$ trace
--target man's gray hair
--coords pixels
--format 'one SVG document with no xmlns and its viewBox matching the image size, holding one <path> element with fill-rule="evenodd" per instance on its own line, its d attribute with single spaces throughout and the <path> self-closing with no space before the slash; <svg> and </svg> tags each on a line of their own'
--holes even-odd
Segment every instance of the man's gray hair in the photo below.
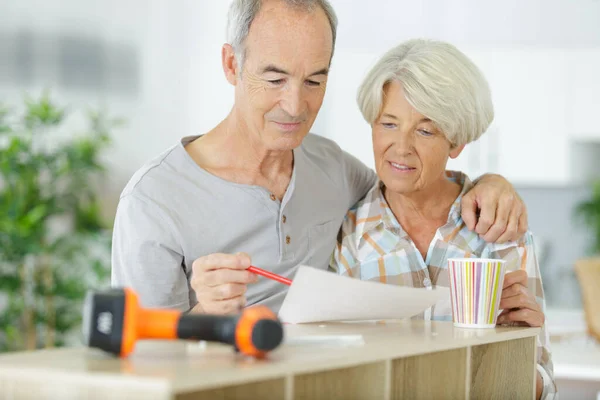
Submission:
<svg viewBox="0 0 600 400">
<path fill-rule="evenodd" d="M 238 63 L 242 67 L 245 56 L 245 42 L 250 30 L 250 26 L 260 10 L 262 4 L 262 0 L 233 0 L 228 13 L 227 32 L 227 41 L 234 49 Z M 323 9 L 329 21 L 331 28 L 333 40 L 332 47 L 332 57 L 335 46 L 337 27 L 337 17 L 331 5 L 328 0 L 281 0 L 289 6 L 308 12 L 312 12 L 315 8 L 319 7 Z"/>
<path fill-rule="evenodd" d="M 494 114 L 490 88 L 483 74 L 469 58 L 452 45 L 444 42 L 424 39 L 414 39 L 405 42 L 390 50 L 382 57 L 366 76 L 359 89 L 357 99 L 359 107 L 365 120 L 372 125 L 380 115 L 383 105 L 384 86 L 389 82 L 396 81 L 401 84 L 407 101 L 420 113 L 436 124 L 453 146 L 460 146 L 476 140 L 486 131 L 493 120 Z"/>
</svg>

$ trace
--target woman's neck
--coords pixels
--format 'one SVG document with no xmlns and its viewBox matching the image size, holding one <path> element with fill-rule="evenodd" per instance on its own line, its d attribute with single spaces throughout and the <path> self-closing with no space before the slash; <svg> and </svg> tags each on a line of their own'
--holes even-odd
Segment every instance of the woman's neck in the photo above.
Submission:
<svg viewBox="0 0 600 400">
<path fill-rule="evenodd" d="M 413 241 L 425 260 L 428 248 L 437 230 L 446 223 L 452 205 L 461 192 L 460 185 L 449 180 L 444 175 L 437 184 L 432 184 L 423 190 L 407 194 L 393 192 L 385 189 L 384 196 L 394 215 L 404 230 Z"/>
<path fill-rule="evenodd" d="M 442 219 L 446 220 L 451 207 L 454 202 L 460 193 L 461 189 L 460 185 L 444 177 L 436 184 L 431 184 L 425 189 L 406 194 L 392 192 L 386 188 L 385 193 L 385 197 L 388 203 L 398 220 L 419 218 L 428 219 Z"/>
</svg>

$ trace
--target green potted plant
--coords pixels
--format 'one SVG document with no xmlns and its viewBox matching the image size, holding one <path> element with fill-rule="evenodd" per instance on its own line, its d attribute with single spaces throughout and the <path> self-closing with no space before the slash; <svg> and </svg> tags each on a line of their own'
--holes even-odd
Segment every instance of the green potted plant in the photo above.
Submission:
<svg viewBox="0 0 600 400">
<path fill-rule="evenodd" d="M 591 251 L 596 254 L 600 254 L 600 179 L 597 179 L 592 185 L 591 197 L 576 206 L 576 213 L 587 227 L 591 229 L 593 236 L 593 241 Z"/>
<path fill-rule="evenodd" d="M 108 118 L 102 113 L 90 111 L 87 115 L 88 127 L 82 132 L 68 132 L 66 109 L 58 107 L 46 92 L 37 100 L 26 99 L 23 113 L 0 104 L 0 351 L 28 350 L 63 345 L 79 327 L 82 301 L 88 288 L 107 285 L 110 261 L 110 226 L 102 221 L 98 196 L 98 184 L 104 170 L 100 156 L 110 143 L 110 131 L 121 122 Z"/>
<path fill-rule="evenodd" d="M 593 257 L 582 259 L 576 261 L 575 269 L 581 290 L 585 316 L 589 334 L 600 342 L 600 179 L 597 179 L 592 186 L 591 196 L 586 200 L 577 206 L 576 212 L 584 224 L 588 226 L 592 232 L 592 243 L 591 250 Z"/>
</svg>

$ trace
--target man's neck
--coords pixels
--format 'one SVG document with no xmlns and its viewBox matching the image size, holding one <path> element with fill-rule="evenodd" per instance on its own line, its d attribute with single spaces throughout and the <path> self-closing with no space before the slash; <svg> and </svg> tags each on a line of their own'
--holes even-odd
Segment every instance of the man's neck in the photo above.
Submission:
<svg viewBox="0 0 600 400">
<path fill-rule="evenodd" d="M 265 148 L 249 131 L 247 125 L 235 117 L 235 113 L 231 114 L 211 131 L 186 146 L 186 150 L 198 165 L 209 172 L 226 180 L 237 183 L 262 186 L 281 197 L 286 189 L 292 174 L 294 157 L 292 150 L 280 151 L 275 151 Z"/>
</svg>

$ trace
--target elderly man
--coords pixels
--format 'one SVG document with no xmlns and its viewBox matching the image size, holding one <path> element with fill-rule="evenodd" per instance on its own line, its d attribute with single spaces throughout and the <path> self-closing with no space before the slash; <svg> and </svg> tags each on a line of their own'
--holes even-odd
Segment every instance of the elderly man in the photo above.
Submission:
<svg viewBox="0 0 600 400">
<path fill-rule="evenodd" d="M 144 306 L 172 308 L 192 312 L 221 314 L 235 312 L 245 305 L 263 303 L 277 312 L 287 291 L 285 285 L 258 277 L 245 270 L 251 264 L 291 278 L 300 263 L 327 270 L 341 223 L 347 211 L 368 192 L 377 179 L 373 172 L 330 140 L 308 133 L 322 104 L 334 48 L 337 20 L 327 0 L 234 0 L 229 13 L 228 42 L 222 49 L 222 64 L 226 79 L 235 87 L 235 101 L 229 115 L 211 131 L 199 136 L 187 137 L 141 168 L 132 178 L 122 193 L 115 220 L 112 265 L 112 285 L 133 287 Z M 463 199 L 462 213 L 467 224 L 489 241 L 504 241 L 516 238 L 527 229 L 525 208 L 509 183 L 499 176 L 484 176 Z"/>
</svg>

